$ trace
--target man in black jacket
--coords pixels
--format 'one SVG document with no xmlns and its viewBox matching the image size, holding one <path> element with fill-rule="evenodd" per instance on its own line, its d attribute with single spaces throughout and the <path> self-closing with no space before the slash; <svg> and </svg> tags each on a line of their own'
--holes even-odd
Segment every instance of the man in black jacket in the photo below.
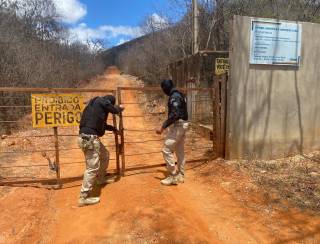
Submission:
<svg viewBox="0 0 320 244">
<path fill-rule="evenodd" d="M 82 115 L 80 123 L 80 128 L 78 140 L 78 144 L 84 153 L 86 161 L 86 168 L 80 193 L 79 202 L 79 206 L 90 205 L 98 203 L 101 199 L 98 197 L 90 197 L 90 193 L 95 183 L 101 185 L 105 183 L 105 172 L 108 166 L 109 160 L 109 153 L 108 151 L 101 142 L 99 138 L 104 135 L 106 130 L 118 133 L 116 128 L 106 123 L 109 113 L 115 114 L 119 114 L 124 108 L 115 105 L 115 97 L 110 95 L 108 96 L 98 97 L 92 98 L 85 108 Z"/>
<path fill-rule="evenodd" d="M 185 174 L 184 170 L 185 162 L 184 144 L 185 140 L 185 133 L 189 126 L 188 119 L 187 106 L 186 99 L 183 93 L 175 89 L 172 80 L 165 80 L 161 82 L 161 87 L 164 93 L 169 96 L 168 105 L 168 118 L 159 129 L 155 130 L 157 134 L 161 134 L 167 128 L 169 128 L 164 144 L 162 151 L 164 159 L 166 163 L 168 172 L 168 177 L 160 182 L 164 185 L 176 185 L 179 181 L 179 183 L 183 183 Z M 174 153 L 176 154 L 177 162 L 177 169 L 175 164 Z"/>
</svg>

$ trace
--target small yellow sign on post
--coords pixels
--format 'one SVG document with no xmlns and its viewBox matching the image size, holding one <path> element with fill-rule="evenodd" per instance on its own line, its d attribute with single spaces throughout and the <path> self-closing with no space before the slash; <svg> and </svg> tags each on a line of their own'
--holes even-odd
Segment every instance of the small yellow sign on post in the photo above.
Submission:
<svg viewBox="0 0 320 244">
<path fill-rule="evenodd" d="M 229 58 L 216 58 L 215 67 L 215 74 L 217 75 L 221 75 L 227 73 L 229 70 Z"/>
<path fill-rule="evenodd" d="M 54 127 L 65 126 L 76 126 L 80 124 L 81 114 L 84 108 L 83 97 L 79 94 L 31 94 L 32 104 L 32 122 L 34 128 Z"/>
</svg>

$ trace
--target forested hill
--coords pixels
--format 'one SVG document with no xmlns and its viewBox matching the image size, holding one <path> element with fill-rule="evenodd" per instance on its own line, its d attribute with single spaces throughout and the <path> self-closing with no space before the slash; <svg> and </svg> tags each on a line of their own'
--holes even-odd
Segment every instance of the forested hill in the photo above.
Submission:
<svg viewBox="0 0 320 244">
<path fill-rule="evenodd" d="M 145 37 L 146 36 L 141 36 L 143 37 L 140 37 L 124 43 L 120 45 L 110 48 L 103 52 L 103 58 L 106 65 L 107 66 L 113 66 L 111 65 L 120 66 L 121 64 L 121 62 L 120 62 L 122 55 L 123 57 L 126 53 L 131 51 L 135 46 L 136 45 L 143 45 Z"/>
<path fill-rule="evenodd" d="M 108 50 L 104 54 L 104 59 L 106 64 L 116 65 L 123 71 L 142 78 L 146 81 L 154 83 L 166 76 L 166 68 L 168 64 L 178 59 L 184 58 L 191 54 L 192 40 L 192 24 L 191 1 L 179 0 L 174 0 L 172 4 L 171 8 L 183 13 L 179 21 L 171 22 L 170 19 L 175 19 L 175 12 L 167 13 L 167 16 L 162 17 L 168 21 L 157 22 L 152 19 L 147 19 L 141 27 L 146 35 Z M 320 1 L 282 0 L 275 1 L 265 0 L 230 0 L 226 1 L 222 0 L 209 1 L 205 0 L 199 0 L 199 50 L 210 50 L 227 51 L 229 47 L 229 35 L 231 20 L 234 15 L 241 15 L 271 18 L 296 21 L 320 22 Z"/>
</svg>

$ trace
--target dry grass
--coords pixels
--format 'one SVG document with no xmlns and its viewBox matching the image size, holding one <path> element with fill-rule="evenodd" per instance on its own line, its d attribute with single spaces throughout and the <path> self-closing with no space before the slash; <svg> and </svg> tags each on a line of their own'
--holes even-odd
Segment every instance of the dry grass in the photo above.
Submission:
<svg viewBox="0 0 320 244">
<path fill-rule="evenodd" d="M 294 157 L 282 159 L 266 161 L 260 160 L 251 160 L 231 161 L 232 164 L 242 171 L 249 174 L 252 179 L 266 190 L 276 192 L 284 199 L 298 207 L 303 209 L 307 209 L 319 212 L 320 210 L 320 152 L 314 152 L 307 155 L 298 155 Z"/>
</svg>

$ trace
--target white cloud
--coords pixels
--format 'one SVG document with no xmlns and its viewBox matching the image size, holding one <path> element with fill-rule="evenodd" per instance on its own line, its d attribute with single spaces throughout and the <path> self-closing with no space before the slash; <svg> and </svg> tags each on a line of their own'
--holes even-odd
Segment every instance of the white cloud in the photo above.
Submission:
<svg viewBox="0 0 320 244">
<path fill-rule="evenodd" d="M 168 24 L 168 22 L 166 18 L 160 16 L 156 13 L 153 13 L 151 16 L 152 21 L 159 24 L 166 24 L 164 25 Z"/>
<path fill-rule="evenodd" d="M 86 5 L 82 3 L 78 0 L 52 0 L 56 9 L 57 13 L 59 16 L 59 20 L 63 21 L 63 22 L 71 24 L 76 23 L 80 20 L 87 14 L 87 10 Z M 28 10 L 27 2 L 23 0 L 5 0 L 5 2 L 10 3 L 17 3 L 19 7 L 21 5 L 23 10 L 20 9 L 21 14 L 23 14 L 24 10 Z"/>
<path fill-rule="evenodd" d="M 68 23 L 75 23 L 82 19 L 87 13 L 87 10 L 86 5 L 77 0 L 53 0 L 54 3 L 58 14 L 63 22 Z"/>
<path fill-rule="evenodd" d="M 97 28 L 96 29 L 88 27 L 85 23 L 80 23 L 77 27 L 73 28 L 70 29 L 71 37 L 72 41 L 78 40 L 85 43 L 89 40 L 100 39 L 106 39 L 110 41 L 114 40 L 115 39 L 120 38 L 119 43 L 122 39 L 124 42 L 142 35 L 141 29 L 138 27 L 122 26 L 118 26 L 104 25 Z"/>
<path fill-rule="evenodd" d="M 129 39 L 120 38 L 120 39 L 116 45 L 117 46 L 129 41 Z"/>
<path fill-rule="evenodd" d="M 164 17 L 162 17 L 156 13 L 151 14 L 153 15 L 148 16 L 147 20 L 143 28 L 145 34 L 150 33 L 155 31 L 159 31 L 167 28 L 170 26 L 169 21 Z"/>
<path fill-rule="evenodd" d="M 137 37 L 142 35 L 142 33 L 140 27 L 122 26 L 117 26 L 106 25 L 99 27 L 99 29 L 104 32 L 108 35 L 111 35 L 111 37 L 117 37 L 122 35 L 124 36 L 133 37 Z"/>
<path fill-rule="evenodd" d="M 96 29 L 89 28 L 85 23 L 82 23 L 77 26 L 78 27 L 70 28 L 69 30 L 72 36 L 71 38 L 74 40 L 78 40 L 82 42 L 86 42 L 87 40 L 94 39 L 101 39 L 105 37 L 103 31 Z"/>
<path fill-rule="evenodd" d="M 140 27 L 103 25 L 96 28 L 92 28 L 88 27 L 86 23 L 78 23 L 87 13 L 87 9 L 86 5 L 79 0 L 52 0 L 56 8 L 57 13 L 59 16 L 59 20 L 65 23 L 72 24 L 69 28 L 70 38 L 68 40 L 72 42 L 79 41 L 88 45 L 92 45 L 93 42 L 95 46 L 95 40 L 99 39 L 103 39 L 112 45 L 119 45 L 130 40 L 138 37 L 144 35 Z M 152 17 L 157 23 L 164 23 L 164 19 L 157 14 L 153 14 Z M 3 0 L 11 3 L 16 1 L 20 4 L 25 7 L 25 0 Z"/>
<path fill-rule="evenodd" d="M 169 26 L 168 20 L 166 18 L 162 17 L 156 13 L 153 13 L 149 18 L 149 25 L 151 25 L 152 24 L 155 28 L 160 29 L 161 29 L 165 28 Z"/>
</svg>

